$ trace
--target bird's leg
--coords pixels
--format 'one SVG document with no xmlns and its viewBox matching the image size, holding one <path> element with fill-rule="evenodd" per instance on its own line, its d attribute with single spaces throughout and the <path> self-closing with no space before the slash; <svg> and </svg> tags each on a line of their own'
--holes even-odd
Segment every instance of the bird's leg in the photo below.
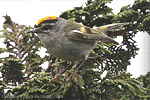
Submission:
<svg viewBox="0 0 150 100">
<path fill-rule="evenodd" d="M 76 69 L 76 71 L 80 70 L 78 69 L 81 68 L 81 67 L 85 61 L 84 59 L 83 61 L 81 61 L 77 64 Z"/>
<path fill-rule="evenodd" d="M 66 67 L 64 67 L 66 68 L 62 70 L 59 74 L 63 74 L 65 72 L 71 67 L 72 69 L 72 66 L 76 63 L 74 62 L 73 62 L 70 64 Z"/>
<path fill-rule="evenodd" d="M 77 70 L 78 72 L 79 68 L 81 68 L 81 67 L 85 61 L 84 59 L 83 61 L 77 62 L 73 62 L 70 64 L 64 69 L 59 73 L 52 79 L 48 82 L 50 83 L 53 82 L 53 81 L 58 79 L 59 80 L 58 76 L 64 73 L 70 68 L 72 68 L 73 65 L 76 64 L 76 68 L 74 72 L 68 77 L 71 77 L 78 76 L 77 74 Z"/>
<path fill-rule="evenodd" d="M 64 69 L 57 74 L 53 79 L 49 80 L 49 83 L 53 82 L 54 80 L 58 79 L 58 76 L 64 73 L 70 68 L 72 68 L 72 67 L 75 63 L 76 62 L 71 62 L 71 64 L 70 64 Z"/>
<path fill-rule="evenodd" d="M 69 78 L 80 77 L 77 73 L 77 72 L 81 67 L 85 61 L 85 60 L 77 62 L 76 63 L 76 67 L 74 71 L 73 71 L 69 77 Z"/>
</svg>

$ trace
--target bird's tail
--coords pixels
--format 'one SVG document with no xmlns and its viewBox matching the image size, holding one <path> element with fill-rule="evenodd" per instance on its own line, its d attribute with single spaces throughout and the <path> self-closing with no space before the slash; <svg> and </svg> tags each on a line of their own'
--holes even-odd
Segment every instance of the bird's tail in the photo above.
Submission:
<svg viewBox="0 0 150 100">
<path fill-rule="evenodd" d="M 111 30 L 114 29 L 119 29 L 119 28 L 129 24 L 129 22 L 125 22 L 127 23 L 118 23 L 110 24 L 98 27 L 96 30 L 100 31 L 104 33 L 106 33 L 106 32 Z"/>
<path fill-rule="evenodd" d="M 106 36 L 101 36 L 99 40 L 102 42 L 112 43 L 118 45 L 119 45 L 119 43 L 110 37 Z"/>
</svg>

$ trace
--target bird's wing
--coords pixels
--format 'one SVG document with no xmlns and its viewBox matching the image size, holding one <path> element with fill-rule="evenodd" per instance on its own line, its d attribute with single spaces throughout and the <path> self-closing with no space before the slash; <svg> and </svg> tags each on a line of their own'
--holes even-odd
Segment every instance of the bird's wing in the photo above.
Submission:
<svg viewBox="0 0 150 100">
<path fill-rule="evenodd" d="M 111 38 L 106 35 L 102 32 L 95 29 L 93 29 L 89 27 L 85 26 L 75 22 L 70 22 L 69 21 L 68 26 L 72 26 L 68 29 L 67 27 L 65 31 L 67 32 L 66 34 L 67 38 L 75 40 L 86 41 L 95 41 L 108 42 L 116 44 L 118 44 L 118 42 L 117 42 Z"/>
<path fill-rule="evenodd" d="M 85 33 L 81 31 L 77 30 L 74 30 L 70 31 L 70 32 L 66 34 L 67 38 L 74 40 L 85 41 L 96 41 L 107 42 L 116 44 L 120 44 L 114 40 L 103 33 L 97 34 L 96 33 L 94 34 L 95 33 L 91 34 Z"/>
</svg>

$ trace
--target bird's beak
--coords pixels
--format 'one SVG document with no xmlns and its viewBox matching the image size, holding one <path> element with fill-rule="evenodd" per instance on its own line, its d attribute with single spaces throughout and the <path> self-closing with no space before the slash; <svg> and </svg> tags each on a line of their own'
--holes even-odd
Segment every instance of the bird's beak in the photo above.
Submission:
<svg viewBox="0 0 150 100">
<path fill-rule="evenodd" d="M 35 33 L 35 30 L 31 30 L 29 31 L 27 32 L 29 33 Z"/>
<path fill-rule="evenodd" d="M 27 33 L 39 33 L 40 32 L 39 29 L 34 29 L 32 30 L 31 30 Z"/>
</svg>

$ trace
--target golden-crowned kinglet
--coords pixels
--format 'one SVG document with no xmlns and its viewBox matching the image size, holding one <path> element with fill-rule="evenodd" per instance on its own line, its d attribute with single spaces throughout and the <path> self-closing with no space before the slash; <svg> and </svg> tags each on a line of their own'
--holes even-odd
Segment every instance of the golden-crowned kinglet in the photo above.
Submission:
<svg viewBox="0 0 150 100">
<path fill-rule="evenodd" d="M 97 41 L 113 43 L 114 44 L 119 44 L 116 41 L 104 34 L 106 32 L 111 29 L 119 28 L 120 27 L 124 25 L 126 25 L 129 23 L 119 23 L 106 25 L 99 27 L 96 29 L 91 28 L 78 23 L 63 19 L 64 18 L 59 18 L 55 16 L 49 16 L 38 20 L 38 21 L 34 28 L 35 29 L 30 32 L 36 33 L 40 39 L 51 55 L 52 55 L 61 59 L 69 61 L 75 61 L 86 60 L 88 56 L 91 51 L 95 46 L 97 42 Z"/>
</svg>

